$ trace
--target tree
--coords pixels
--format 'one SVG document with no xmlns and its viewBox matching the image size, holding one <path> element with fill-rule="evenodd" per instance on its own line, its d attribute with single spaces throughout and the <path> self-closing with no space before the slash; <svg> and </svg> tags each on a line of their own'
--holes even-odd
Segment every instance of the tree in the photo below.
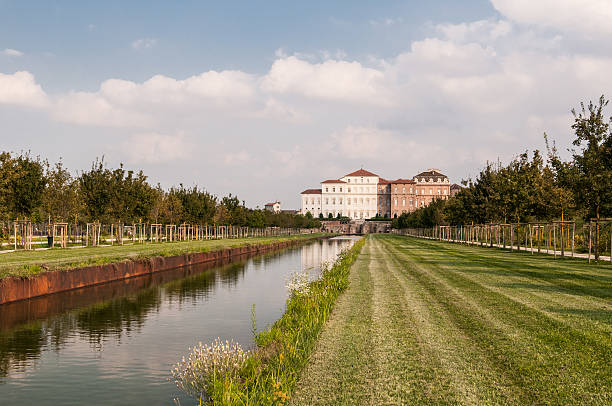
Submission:
<svg viewBox="0 0 612 406">
<path fill-rule="evenodd" d="M 572 128 L 575 132 L 576 138 L 572 144 L 580 149 L 572 151 L 574 166 L 573 164 L 574 177 L 573 188 L 577 203 L 582 205 L 587 211 L 587 216 L 599 219 L 602 214 L 606 215 L 610 213 L 612 198 L 612 137 L 610 131 L 610 122 L 612 118 L 605 119 L 603 110 L 609 104 L 602 94 L 597 105 L 590 101 L 588 107 L 581 103 L 581 111 L 572 110 L 575 119 Z"/>
<path fill-rule="evenodd" d="M 45 217 L 49 216 L 56 221 L 69 221 L 76 214 L 80 211 L 80 207 L 78 191 L 78 182 L 73 178 L 68 170 L 63 165 L 61 160 L 51 167 L 47 164 L 46 175 L 45 175 L 47 182 L 42 201 L 42 205 Z"/>
<path fill-rule="evenodd" d="M 79 193 L 84 204 L 84 210 L 87 216 L 90 221 L 100 220 L 108 212 L 113 194 L 113 188 L 108 186 L 113 185 L 112 173 L 105 167 L 104 160 L 104 156 L 100 159 L 96 158 L 90 170 L 86 172 L 82 172 L 78 179 L 79 185 Z"/>
<path fill-rule="evenodd" d="M 8 159 L 2 164 L 8 166 L 4 174 L 10 174 L 6 180 L 8 204 L 9 210 L 16 216 L 31 216 L 36 208 L 40 206 L 42 199 L 46 183 L 43 165 L 39 158 L 33 158 L 28 154 L 23 154 L 13 159 Z"/>
<path fill-rule="evenodd" d="M 565 184 L 572 190 L 576 204 L 583 210 L 586 219 L 593 218 L 599 219 L 612 213 L 612 137 L 610 124 L 612 118 L 605 118 L 604 111 L 609 102 L 602 94 L 596 105 L 592 101 L 586 106 L 581 102 L 579 111 L 572 110 L 574 121 L 572 128 L 576 134 L 573 143 L 576 148 L 571 150 L 573 161 L 569 164 L 565 164 L 554 154 L 552 159 L 556 168 Z M 597 260 L 599 256 L 598 244 L 595 244 L 595 256 Z M 596 232 L 596 240 L 599 241 L 599 223 L 597 223 Z"/>
</svg>

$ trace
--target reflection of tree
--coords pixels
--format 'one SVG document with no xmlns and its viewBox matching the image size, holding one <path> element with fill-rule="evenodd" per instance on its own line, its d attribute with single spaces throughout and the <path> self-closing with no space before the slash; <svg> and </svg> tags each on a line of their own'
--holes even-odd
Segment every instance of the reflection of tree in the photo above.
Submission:
<svg viewBox="0 0 612 406">
<path fill-rule="evenodd" d="M 81 336 L 88 338 L 91 343 L 101 344 L 105 338 L 112 337 L 119 339 L 123 333 L 128 335 L 134 330 L 138 331 L 144 324 L 148 313 L 159 310 L 162 301 L 159 289 L 155 288 L 149 288 L 140 292 L 134 296 L 122 297 L 95 305 L 89 307 L 80 311 L 76 315 L 76 324 L 79 330 Z"/>
<path fill-rule="evenodd" d="M 42 323 L 38 322 L 27 325 L 17 330 L 6 332 L 0 331 L 0 378 L 7 376 L 10 369 L 20 369 L 24 368 L 28 360 L 39 358 L 42 347 L 46 342 L 45 332 L 42 327 Z"/>
<path fill-rule="evenodd" d="M 89 341 L 97 349 L 109 338 L 120 339 L 123 334 L 129 335 L 140 330 L 151 313 L 159 311 L 163 302 L 202 302 L 213 292 L 217 284 L 227 287 L 235 287 L 244 276 L 247 269 L 248 259 L 252 257 L 252 263 L 265 270 L 299 247 L 290 250 L 278 251 L 254 257 L 249 255 L 181 268 L 140 277 L 34 299 L 0 307 L 0 377 L 6 377 L 11 370 L 26 368 L 28 363 L 39 358 L 44 346 L 60 351 L 77 332 L 79 337 Z"/>
</svg>

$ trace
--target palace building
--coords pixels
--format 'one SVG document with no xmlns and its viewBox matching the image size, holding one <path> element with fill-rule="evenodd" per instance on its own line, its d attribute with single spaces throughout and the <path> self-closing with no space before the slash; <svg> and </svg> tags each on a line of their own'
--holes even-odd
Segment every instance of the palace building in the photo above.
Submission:
<svg viewBox="0 0 612 406">
<path fill-rule="evenodd" d="M 335 217 L 339 215 L 353 219 L 366 219 L 378 216 L 392 218 L 428 205 L 435 199 L 447 199 L 450 195 L 450 185 L 449 178 L 436 169 L 432 169 L 422 172 L 410 179 L 387 180 L 367 170 L 361 169 L 337 179 L 331 179 L 323 181 L 320 189 L 307 189 L 301 193 L 301 215 L 310 212 L 315 218 L 321 214 L 326 218 L 330 216 Z"/>
</svg>

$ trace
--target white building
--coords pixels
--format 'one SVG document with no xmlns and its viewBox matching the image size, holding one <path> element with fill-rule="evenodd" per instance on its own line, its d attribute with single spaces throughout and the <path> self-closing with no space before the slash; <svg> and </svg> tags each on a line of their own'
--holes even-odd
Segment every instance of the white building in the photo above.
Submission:
<svg viewBox="0 0 612 406">
<path fill-rule="evenodd" d="M 335 217 L 339 216 L 349 217 L 353 219 L 364 219 L 375 217 L 377 213 L 377 186 L 379 182 L 379 176 L 368 171 L 362 169 L 348 174 L 339 179 L 326 180 L 321 183 L 321 189 L 310 189 L 301 193 L 302 203 L 301 213 L 305 215 L 308 211 L 317 218 L 321 212 L 325 218 L 330 216 Z M 320 202 L 320 206 L 313 203 Z"/>
<path fill-rule="evenodd" d="M 279 213 L 281 210 L 281 202 L 277 201 L 278 202 L 273 202 L 265 204 L 265 210 L 274 212 L 275 213 Z"/>
<path fill-rule="evenodd" d="M 301 207 L 300 214 L 304 215 L 309 211 L 314 217 L 318 217 L 321 212 L 321 189 L 307 189 L 301 193 Z"/>
</svg>

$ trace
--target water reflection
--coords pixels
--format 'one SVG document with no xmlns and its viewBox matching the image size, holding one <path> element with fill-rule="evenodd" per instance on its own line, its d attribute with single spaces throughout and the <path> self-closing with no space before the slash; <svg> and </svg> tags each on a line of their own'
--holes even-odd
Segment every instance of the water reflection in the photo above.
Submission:
<svg viewBox="0 0 612 406">
<path fill-rule="evenodd" d="M 124 404 L 129 397 L 134 404 L 166 404 L 175 396 L 181 396 L 167 379 L 169 367 L 197 341 L 211 341 L 218 336 L 235 339 L 246 344 L 251 342 L 249 315 L 251 304 L 256 304 L 258 329 L 264 329 L 281 315 L 287 294 L 283 284 L 287 275 L 298 268 L 311 268 L 317 273 L 321 262 L 332 261 L 341 250 L 354 242 L 346 239 L 332 239 L 313 243 L 297 248 L 255 257 L 241 257 L 230 263 L 226 260 L 172 270 L 145 276 L 0 306 L 0 398 L 11 404 Z M 182 405 L 191 404 L 192 400 L 181 398 Z"/>
</svg>

